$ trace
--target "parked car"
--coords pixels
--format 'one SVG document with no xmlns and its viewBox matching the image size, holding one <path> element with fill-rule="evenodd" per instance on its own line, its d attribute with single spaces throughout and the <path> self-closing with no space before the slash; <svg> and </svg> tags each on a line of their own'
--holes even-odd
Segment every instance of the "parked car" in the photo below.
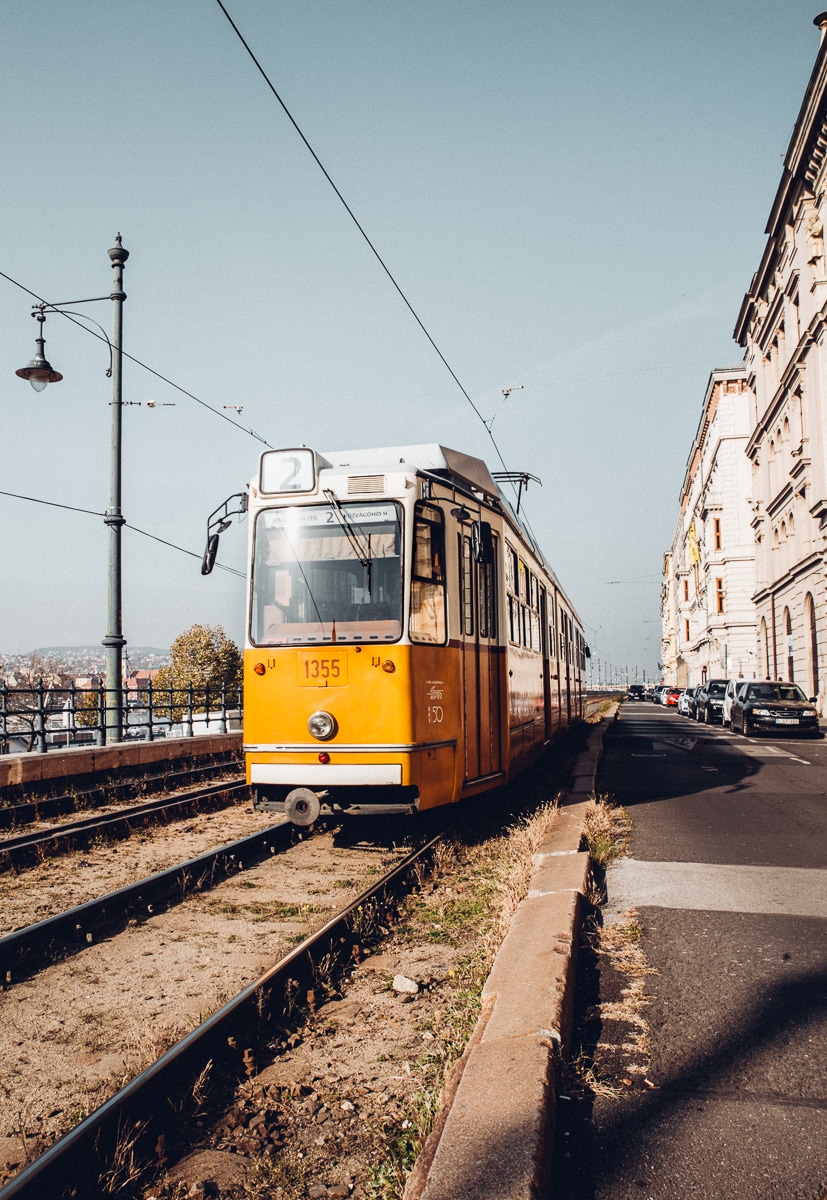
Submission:
<svg viewBox="0 0 827 1200">
<path fill-rule="evenodd" d="M 731 726 L 731 709 L 737 690 L 745 685 L 746 681 L 742 679 L 730 679 L 727 684 L 722 712 L 722 724 L 725 726 Z"/>
<path fill-rule="evenodd" d="M 677 707 L 682 692 L 681 688 L 671 686 L 664 689 L 663 697 L 664 697 L 662 702 L 667 706 Z"/>
<path fill-rule="evenodd" d="M 692 686 L 684 689 L 679 698 L 677 707 L 680 714 L 688 716 L 690 715 L 694 716 L 694 699 L 696 687 Z"/>
<path fill-rule="evenodd" d="M 813 701 L 809 701 L 800 687 L 796 684 L 783 681 L 748 682 L 738 687 L 732 704 L 731 715 L 732 728 L 748 737 L 760 731 L 803 733 L 819 737 L 818 715 Z"/>
<path fill-rule="evenodd" d="M 627 691 L 627 699 L 632 700 L 641 701 L 645 699 L 645 687 L 641 684 L 629 684 Z"/>
<path fill-rule="evenodd" d="M 696 693 L 695 702 L 696 711 L 695 716 L 699 722 L 708 723 L 721 722 L 724 698 L 728 681 L 724 679 L 712 679 L 701 685 Z"/>
</svg>

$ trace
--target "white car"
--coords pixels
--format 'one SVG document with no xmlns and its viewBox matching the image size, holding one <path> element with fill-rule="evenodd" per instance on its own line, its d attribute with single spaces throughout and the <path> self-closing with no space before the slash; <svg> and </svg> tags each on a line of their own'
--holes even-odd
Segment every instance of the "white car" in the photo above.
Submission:
<svg viewBox="0 0 827 1200">
<path fill-rule="evenodd" d="M 748 681 L 741 679 L 730 679 L 727 683 L 724 699 L 722 713 L 722 725 L 725 727 L 731 727 L 731 711 L 733 702 L 739 688 Z"/>
</svg>

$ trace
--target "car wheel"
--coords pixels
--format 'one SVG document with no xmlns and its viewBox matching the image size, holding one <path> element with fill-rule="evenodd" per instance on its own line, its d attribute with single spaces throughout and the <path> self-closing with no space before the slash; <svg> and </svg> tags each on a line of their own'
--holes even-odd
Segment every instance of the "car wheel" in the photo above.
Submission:
<svg viewBox="0 0 827 1200">
<path fill-rule="evenodd" d="M 753 733 L 745 714 L 742 719 L 742 735 L 748 738 L 752 736 Z"/>
<path fill-rule="evenodd" d="M 700 722 L 708 725 L 708 708 L 704 707 L 699 718 Z"/>
</svg>

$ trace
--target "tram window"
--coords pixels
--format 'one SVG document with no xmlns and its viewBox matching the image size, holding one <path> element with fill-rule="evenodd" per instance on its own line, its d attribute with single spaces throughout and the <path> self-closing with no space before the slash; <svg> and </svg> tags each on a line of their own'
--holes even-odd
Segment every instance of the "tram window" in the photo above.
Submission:
<svg viewBox="0 0 827 1200">
<path fill-rule="evenodd" d="M 512 595 L 518 595 L 518 590 L 516 585 L 517 571 L 517 554 L 509 547 L 507 547 L 505 556 L 506 566 L 506 584 L 507 592 Z"/>
<path fill-rule="evenodd" d="M 517 553 L 507 544 L 505 553 L 508 631 L 509 641 L 513 644 L 521 644 L 521 621 L 519 595 L 519 562 Z"/>
<path fill-rule="evenodd" d="M 389 642 L 397 640 L 402 634 L 402 538 L 401 509 L 394 501 L 374 504 L 346 504 L 340 513 L 329 505 L 288 506 L 262 510 L 256 519 L 252 582 L 251 639 L 255 645 L 285 645 L 340 641 Z"/>
<path fill-rule="evenodd" d="M 413 642 L 444 644 L 446 637 L 445 597 L 445 576 L 444 572 L 445 556 L 443 514 L 437 506 L 418 503 L 415 514 L 411 591 L 410 635 Z"/>
<path fill-rule="evenodd" d="M 481 637 L 493 638 L 497 636 L 495 575 L 495 565 L 498 560 L 496 548 L 496 537 L 492 534 L 492 556 L 491 561 L 478 564 L 478 593 L 479 631 Z"/>
<path fill-rule="evenodd" d="M 472 551 L 472 542 L 470 537 L 460 535 L 461 546 L 460 563 L 460 585 L 461 625 L 464 636 L 472 636 L 474 632 L 474 609 L 473 576 L 474 561 Z"/>
</svg>

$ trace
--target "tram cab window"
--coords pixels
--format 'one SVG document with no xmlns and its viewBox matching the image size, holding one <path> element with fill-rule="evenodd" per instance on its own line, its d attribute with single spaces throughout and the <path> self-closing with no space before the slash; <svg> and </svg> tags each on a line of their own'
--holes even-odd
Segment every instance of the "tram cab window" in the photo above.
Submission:
<svg viewBox="0 0 827 1200">
<path fill-rule="evenodd" d="M 436 506 L 420 502 L 416 507 L 414 529 L 411 583 L 410 636 L 413 642 L 444 644 L 446 639 L 445 548 L 443 512 Z"/>
<path fill-rule="evenodd" d="M 393 502 L 287 506 L 261 510 L 256 519 L 252 583 L 250 640 L 257 645 L 295 645 L 342 641 L 383 643 L 398 640 L 402 631 L 402 531 L 400 506 Z"/>
</svg>

